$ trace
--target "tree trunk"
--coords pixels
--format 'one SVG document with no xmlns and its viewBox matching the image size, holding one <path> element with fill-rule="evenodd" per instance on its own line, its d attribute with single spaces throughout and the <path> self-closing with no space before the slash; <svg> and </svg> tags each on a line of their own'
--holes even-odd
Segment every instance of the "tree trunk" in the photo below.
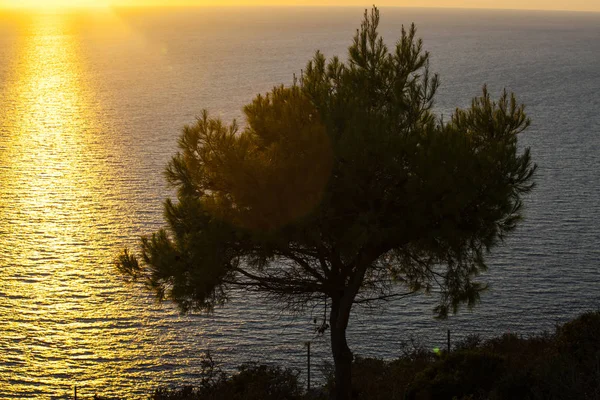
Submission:
<svg viewBox="0 0 600 400">
<path fill-rule="evenodd" d="M 331 337 L 331 345 L 334 362 L 335 372 L 335 377 L 334 400 L 352 400 L 352 367 L 353 355 L 347 344 L 346 337 L 346 331 L 352 302 L 349 303 L 343 299 L 332 299 L 332 305 L 330 317 Z"/>
</svg>

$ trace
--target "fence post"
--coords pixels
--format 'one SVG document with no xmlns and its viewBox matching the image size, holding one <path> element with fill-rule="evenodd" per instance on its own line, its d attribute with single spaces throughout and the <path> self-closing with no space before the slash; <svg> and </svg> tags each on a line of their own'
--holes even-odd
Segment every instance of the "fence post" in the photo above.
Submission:
<svg viewBox="0 0 600 400">
<path fill-rule="evenodd" d="M 449 354 L 451 350 L 451 344 L 450 333 L 450 329 L 448 329 L 447 332 L 447 350 Z"/>
<path fill-rule="evenodd" d="M 77 386 L 74 386 L 74 400 L 77 400 Z"/>
<path fill-rule="evenodd" d="M 306 341 L 307 351 L 307 389 L 308 393 L 310 391 L 311 383 L 311 374 L 310 370 L 311 366 L 311 352 L 310 348 L 311 344 L 309 340 L 307 343 Z"/>
</svg>

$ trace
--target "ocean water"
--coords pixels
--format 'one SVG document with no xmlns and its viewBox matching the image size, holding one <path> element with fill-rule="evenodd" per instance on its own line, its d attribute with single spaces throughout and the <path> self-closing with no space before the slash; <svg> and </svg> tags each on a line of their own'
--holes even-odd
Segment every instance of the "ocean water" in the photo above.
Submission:
<svg viewBox="0 0 600 400">
<path fill-rule="evenodd" d="M 236 296 L 230 304 L 211 315 L 179 315 L 171 304 L 158 305 L 147 292 L 126 282 L 114 271 L 113 260 L 120 249 L 162 226 L 162 201 L 173 194 L 162 177 L 164 166 L 175 151 L 179 131 L 205 108 L 227 120 L 241 117 L 241 107 L 276 84 L 290 84 L 316 50 L 343 57 L 363 14 L 360 8 L 228 9 L 122 10 L 107 14 L 37 15 L 0 14 L 0 398 L 66 398 L 77 385 L 80 396 L 103 395 L 141 396 L 157 385 L 193 383 L 199 374 L 199 360 L 207 349 L 226 370 L 251 359 L 304 369 L 304 342 L 311 339 L 315 365 L 330 359 L 327 338 L 314 338 L 313 317 L 323 315 L 321 307 L 293 317 L 251 296 Z M 390 47 L 397 41 L 402 24 L 416 23 L 425 48 L 431 52 L 431 69 L 440 74 L 442 84 L 436 104 L 438 112 L 448 116 L 455 107 L 467 106 L 485 83 L 498 96 L 503 88 L 516 92 L 534 123 L 521 138 L 521 145 L 530 147 L 539 166 L 536 189 L 526 200 L 526 219 L 515 233 L 489 257 L 489 271 L 481 279 L 491 284 L 480 305 L 441 322 L 431 318 L 435 298 L 419 297 L 391 302 L 378 309 L 355 308 L 348 342 L 356 354 L 393 358 L 412 337 L 431 347 L 442 345 L 448 328 L 456 339 L 468 334 L 536 333 L 600 306 L 600 17 L 598 13 L 534 12 L 382 8 L 381 32 Z"/>
</svg>

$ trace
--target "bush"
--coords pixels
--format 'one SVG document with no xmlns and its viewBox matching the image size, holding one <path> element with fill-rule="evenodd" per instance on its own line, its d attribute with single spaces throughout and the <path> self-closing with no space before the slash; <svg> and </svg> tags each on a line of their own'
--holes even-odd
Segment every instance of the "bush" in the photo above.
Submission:
<svg viewBox="0 0 600 400">
<path fill-rule="evenodd" d="M 592 370 L 598 367 L 598 361 L 600 357 L 600 312 L 590 312 L 582 315 L 574 320 L 567 323 L 557 329 L 557 339 L 556 341 L 558 353 L 567 354 L 582 368 Z"/>
<path fill-rule="evenodd" d="M 212 357 L 208 356 L 209 361 L 203 361 L 203 367 L 201 384 L 197 387 L 188 386 L 178 389 L 158 388 L 151 397 L 151 400 L 221 400 L 225 399 L 232 400 L 300 400 L 304 394 L 298 382 L 298 373 L 290 369 L 285 368 L 261 365 L 254 363 L 244 364 L 238 368 L 238 372 L 228 378 L 220 369 L 215 367 Z"/>
<path fill-rule="evenodd" d="M 289 400 L 300 399 L 302 396 L 302 390 L 298 382 L 298 372 L 287 368 L 276 367 L 254 364 L 245 364 L 239 368 L 239 373 L 232 376 L 229 380 L 225 381 L 220 385 L 220 389 L 225 392 L 231 395 L 226 398 L 244 400 Z M 225 397 L 219 397 L 220 400 Z"/>
<path fill-rule="evenodd" d="M 586 313 L 571 321 L 557 328 L 556 338 L 553 351 L 546 363 L 538 369 L 539 382 L 538 390 L 545 399 L 560 399 L 571 398 L 596 400 L 600 399 L 600 312 Z"/>
<path fill-rule="evenodd" d="M 437 399 L 441 400 L 446 399 L 451 400 L 455 397 L 459 398 L 470 397 L 474 399 L 484 398 L 494 386 L 496 379 L 504 373 L 505 361 L 501 356 L 492 353 L 470 350 L 451 353 L 417 375 L 408 392 L 408 399 Z"/>
</svg>

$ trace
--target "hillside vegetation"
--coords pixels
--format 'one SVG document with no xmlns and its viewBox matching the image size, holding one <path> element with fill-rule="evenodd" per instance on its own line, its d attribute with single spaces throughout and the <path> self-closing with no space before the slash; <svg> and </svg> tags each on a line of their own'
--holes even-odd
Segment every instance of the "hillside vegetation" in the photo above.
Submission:
<svg viewBox="0 0 600 400">
<path fill-rule="evenodd" d="M 485 341 L 474 335 L 456 344 L 450 353 L 442 352 L 437 354 L 418 346 L 406 351 L 398 359 L 388 360 L 356 357 L 353 367 L 353 399 L 376 400 L 404 399 L 411 400 L 498 400 L 502 399 L 521 400 L 564 400 L 569 399 L 600 400 L 600 312 L 590 312 L 556 328 L 554 333 L 544 333 L 529 337 L 507 334 Z M 197 386 L 178 389 L 157 389 L 150 400 L 215 400 L 219 399 L 246 400 L 291 400 L 328 399 L 332 391 L 333 380 L 331 375 L 326 376 L 327 383 L 308 394 L 299 379 L 299 372 L 286 368 L 252 364 L 244 364 L 232 375 L 225 375 L 208 355 L 203 366 L 204 376 Z"/>
</svg>

